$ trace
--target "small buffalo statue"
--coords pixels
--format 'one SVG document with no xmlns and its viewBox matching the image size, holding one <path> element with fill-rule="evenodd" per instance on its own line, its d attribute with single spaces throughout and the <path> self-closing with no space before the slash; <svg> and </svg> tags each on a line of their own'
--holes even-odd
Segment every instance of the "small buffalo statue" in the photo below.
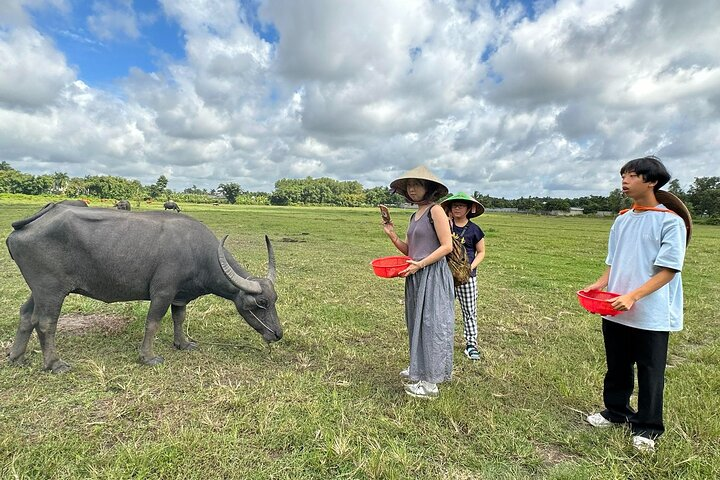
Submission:
<svg viewBox="0 0 720 480">
<path fill-rule="evenodd" d="M 164 210 L 174 210 L 178 212 L 182 211 L 181 210 L 177 203 L 171 200 L 169 200 L 164 203 Z"/>
<path fill-rule="evenodd" d="M 37 331 L 43 356 L 44 368 L 58 374 L 71 368 L 59 356 L 56 350 L 55 336 L 58 319 L 65 297 L 72 292 L 108 303 L 124 301 L 150 300 L 144 335 L 140 348 L 140 361 L 147 365 L 156 365 L 164 360 L 153 352 L 153 343 L 163 317 L 170 308 L 174 327 L 174 346 L 187 351 L 197 345 L 185 335 L 183 328 L 187 304 L 200 296 L 213 294 L 232 301 L 240 316 L 268 342 L 280 341 L 283 333 L 275 305 L 277 298 L 274 286 L 276 275 L 273 249 L 269 239 L 265 237 L 268 254 L 268 278 L 254 277 L 239 264 L 209 229 L 201 222 L 185 215 L 168 215 L 158 211 L 129 213 L 107 208 L 79 208 L 58 203 L 50 203 L 32 216 L 12 223 L 14 229 L 6 239 L 8 249 L 30 289 L 30 296 L 20 309 L 20 322 L 8 356 L 11 363 L 22 363 L 32 331 Z"/>
</svg>

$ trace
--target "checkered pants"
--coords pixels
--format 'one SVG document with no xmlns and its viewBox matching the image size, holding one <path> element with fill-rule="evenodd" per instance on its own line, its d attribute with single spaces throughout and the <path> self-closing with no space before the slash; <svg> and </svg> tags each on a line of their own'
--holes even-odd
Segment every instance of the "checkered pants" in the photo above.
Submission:
<svg viewBox="0 0 720 480">
<path fill-rule="evenodd" d="M 455 287 L 455 294 L 460 303 L 463 316 L 463 330 L 466 343 L 477 347 L 477 291 L 477 277 L 471 277 L 467 283 Z"/>
</svg>

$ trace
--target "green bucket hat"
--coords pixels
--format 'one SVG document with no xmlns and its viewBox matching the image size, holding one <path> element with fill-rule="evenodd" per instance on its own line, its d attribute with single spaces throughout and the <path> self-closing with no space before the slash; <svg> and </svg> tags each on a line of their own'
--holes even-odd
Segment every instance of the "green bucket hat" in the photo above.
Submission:
<svg viewBox="0 0 720 480">
<path fill-rule="evenodd" d="M 463 202 L 468 204 L 469 210 L 466 218 L 473 218 L 482 215 L 485 210 L 484 206 L 474 198 L 463 192 L 459 192 L 447 198 L 440 204 L 447 214 L 449 214 L 451 206 L 453 202 Z"/>
</svg>

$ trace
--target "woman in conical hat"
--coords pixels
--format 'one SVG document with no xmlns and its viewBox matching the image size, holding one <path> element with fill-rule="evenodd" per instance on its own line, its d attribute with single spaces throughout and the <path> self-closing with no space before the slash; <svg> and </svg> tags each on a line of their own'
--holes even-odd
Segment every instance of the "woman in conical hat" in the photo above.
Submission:
<svg viewBox="0 0 720 480">
<path fill-rule="evenodd" d="M 394 193 L 398 193 L 407 199 L 410 203 L 421 204 L 425 204 L 436 201 L 448 194 L 448 189 L 427 167 L 421 165 L 406 172 L 391 183 L 390 186 Z M 424 198 L 420 200 L 414 199 L 409 196 L 407 190 L 408 181 L 412 179 L 421 181 L 426 189 L 426 193 Z"/>
<path fill-rule="evenodd" d="M 405 173 L 391 183 L 391 188 L 417 206 L 417 210 L 411 217 L 405 240 L 399 238 L 392 223 L 383 224 L 383 228 L 395 247 L 403 254 L 409 256 L 408 266 L 401 274 L 405 279 L 405 314 L 409 337 L 410 362 L 408 368 L 399 373 L 406 383 L 405 392 L 414 397 L 432 399 L 440 395 L 437 384 L 451 379 L 453 352 L 454 309 L 454 287 L 452 275 L 445 259 L 452 249 L 452 239 L 449 224 L 443 208 L 433 202 L 447 194 L 448 189 L 437 177 L 424 166 L 419 166 Z"/>
</svg>

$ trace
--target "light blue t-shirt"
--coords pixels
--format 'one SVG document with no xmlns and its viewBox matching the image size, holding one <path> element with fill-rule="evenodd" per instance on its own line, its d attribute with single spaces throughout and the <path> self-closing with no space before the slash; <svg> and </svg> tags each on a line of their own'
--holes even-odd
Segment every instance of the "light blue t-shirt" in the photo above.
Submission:
<svg viewBox="0 0 720 480">
<path fill-rule="evenodd" d="M 607 291 L 623 294 L 628 293 L 641 286 L 659 271 L 661 267 L 669 268 L 677 272 L 671 281 L 656 291 L 634 303 L 630 310 L 614 316 L 603 316 L 607 320 L 643 330 L 660 331 L 680 331 L 683 327 L 683 296 L 681 275 L 686 247 L 686 228 L 682 219 L 673 213 L 653 211 L 636 212 L 631 210 L 616 219 L 610 231 L 606 263 L 611 269 Z M 667 208 L 660 204 L 657 208 Z"/>
</svg>

